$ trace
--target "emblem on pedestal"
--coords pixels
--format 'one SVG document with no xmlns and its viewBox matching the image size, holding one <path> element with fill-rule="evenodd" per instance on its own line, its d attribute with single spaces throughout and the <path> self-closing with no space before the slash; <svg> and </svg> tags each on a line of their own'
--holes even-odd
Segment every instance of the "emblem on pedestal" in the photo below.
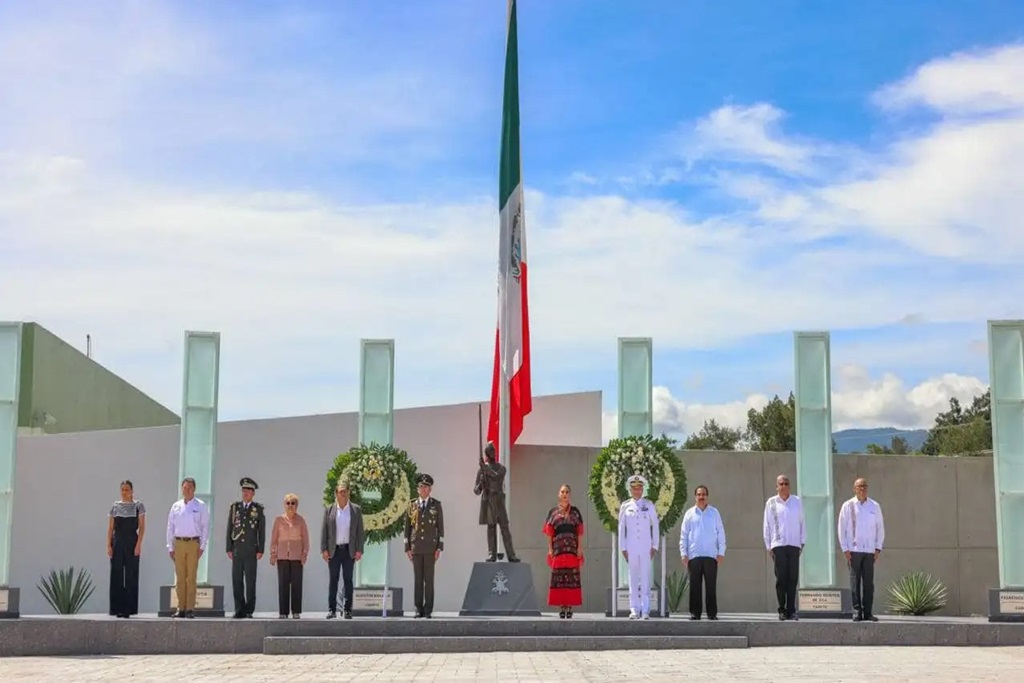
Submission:
<svg viewBox="0 0 1024 683">
<path fill-rule="evenodd" d="M 495 575 L 492 581 L 492 587 L 491 592 L 499 595 L 503 595 L 509 593 L 508 583 L 508 579 L 503 571 L 499 570 Z"/>
</svg>

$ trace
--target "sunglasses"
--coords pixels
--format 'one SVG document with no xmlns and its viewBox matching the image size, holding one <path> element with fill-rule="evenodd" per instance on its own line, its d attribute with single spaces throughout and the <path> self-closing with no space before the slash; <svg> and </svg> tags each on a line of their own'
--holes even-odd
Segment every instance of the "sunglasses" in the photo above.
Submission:
<svg viewBox="0 0 1024 683">
<path fill-rule="evenodd" d="M 297 506 L 297 501 L 289 501 L 285 502 L 285 505 L 291 507 Z"/>
<path fill-rule="evenodd" d="M 790 484 L 790 482 L 786 481 L 782 482 L 779 482 L 779 485 L 782 486 L 789 486 Z"/>
</svg>

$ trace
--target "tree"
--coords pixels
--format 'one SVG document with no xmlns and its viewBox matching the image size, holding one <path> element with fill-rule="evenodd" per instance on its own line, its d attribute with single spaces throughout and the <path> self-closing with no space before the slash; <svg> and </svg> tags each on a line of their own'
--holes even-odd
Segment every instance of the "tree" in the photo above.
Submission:
<svg viewBox="0 0 1024 683">
<path fill-rule="evenodd" d="M 795 415 L 795 395 L 791 392 L 787 401 L 783 402 L 777 395 L 760 411 L 753 409 L 748 410 L 748 419 L 745 437 L 750 444 L 752 451 L 792 452 L 796 450 Z"/>
<path fill-rule="evenodd" d="M 869 444 L 866 448 L 868 454 L 897 454 L 901 455 L 910 454 L 911 450 L 909 444 L 905 438 L 898 436 L 893 436 L 889 446 L 880 446 L 876 444 Z"/>
<path fill-rule="evenodd" d="M 730 451 L 735 450 L 743 435 L 742 430 L 721 426 L 713 418 L 705 421 L 699 432 L 690 435 L 683 444 L 682 448 L 696 450 L 719 450 Z"/>
<path fill-rule="evenodd" d="M 992 450 L 991 411 L 991 391 L 986 392 L 973 398 L 970 406 L 965 409 L 957 398 L 951 398 L 949 410 L 939 414 L 920 451 L 929 455 L 969 455 Z"/>
</svg>

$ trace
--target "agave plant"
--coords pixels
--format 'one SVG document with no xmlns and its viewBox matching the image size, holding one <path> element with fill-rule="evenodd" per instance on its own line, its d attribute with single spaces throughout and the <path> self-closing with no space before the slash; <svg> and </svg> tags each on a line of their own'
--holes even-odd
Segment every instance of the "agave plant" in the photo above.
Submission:
<svg viewBox="0 0 1024 683">
<path fill-rule="evenodd" d="M 682 573 L 672 572 L 666 579 L 666 600 L 670 613 L 677 613 L 689 583 L 689 577 L 688 573 Z"/>
<path fill-rule="evenodd" d="M 65 570 L 51 570 L 49 577 L 42 577 L 37 587 L 54 610 L 59 614 L 77 614 L 92 594 L 95 587 L 89 574 L 85 569 L 77 570 L 72 566 Z"/>
<path fill-rule="evenodd" d="M 889 609 L 896 614 L 920 616 L 939 610 L 947 604 L 947 589 L 939 580 L 922 572 L 913 572 L 899 578 L 888 587 Z"/>
</svg>

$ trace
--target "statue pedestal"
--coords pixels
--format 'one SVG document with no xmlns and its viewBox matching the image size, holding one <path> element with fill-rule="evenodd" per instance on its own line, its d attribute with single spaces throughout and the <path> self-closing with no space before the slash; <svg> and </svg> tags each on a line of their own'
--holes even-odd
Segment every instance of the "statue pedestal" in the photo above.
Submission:
<svg viewBox="0 0 1024 683">
<path fill-rule="evenodd" d="M 989 589 L 989 622 L 1024 622 L 1024 588 L 1006 588 L 1002 589 Z"/>
<path fill-rule="evenodd" d="M 206 584 L 198 584 L 196 591 L 196 604 L 194 612 L 196 617 L 225 617 L 224 602 L 224 587 Z M 163 617 L 171 617 L 177 610 L 177 598 L 175 586 L 165 586 L 160 586 L 160 598 L 158 616 Z"/>
<path fill-rule="evenodd" d="M 475 562 L 466 591 L 460 616 L 540 616 L 530 565 L 526 563 L 492 562 Z"/>
<path fill-rule="evenodd" d="M 15 587 L 0 587 L 0 619 L 13 618 L 19 618 L 20 614 L 19 610 L 20 604 L 20 589 Z"/>
<path fill-rule="evenodd" d="M 825 587 L 823 588 L 813 588 L 797 589 L 797 613 L 801 619 L 826 618 L 830 619 L 845 618 L 853 618 L 852 593 L 849 588 Z M 876 585 L 875 603 L 878 603 L 880 597 Z"/>
</svg>

